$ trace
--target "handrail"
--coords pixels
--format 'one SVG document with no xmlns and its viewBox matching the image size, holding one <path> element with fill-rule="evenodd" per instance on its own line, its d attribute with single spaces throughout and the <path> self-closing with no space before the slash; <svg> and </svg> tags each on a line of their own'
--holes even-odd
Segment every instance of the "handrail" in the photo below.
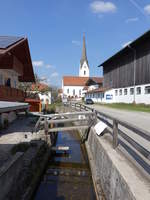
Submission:
<svg viewBox="0 0 150 200">
<path fill-rule="evenodd" d="M 146 172 L 150 175 L 150 167 L 149 163 L 150 159 L 150 151 L 149 151 L 143 146 L 137 142 L 132 138 L 124 132 L 118 128 L 118 125 L 120 125 L 133 132 L 143 138 L 149 142 L 150 140 L 150 133 L 147 131 L 141 129 L 127 122 L 121 120 L 117 118 L 111 116 L 102 112 L 89 107 L 82 104 L 76 103 L 70 104 L 76 108 L 78 108 L 81 110 L 89 110 L 95 113 L 98 119 L 99 119 L 108 125 L 112 130 L 112 132 L 110 132 L 113 138 L 113 148 L 116 149 L 119 143 L 134 159 L 135 159 L 137 163 L 141 165 Z M 110 124 L 110 119 L 113 122 L 111 123 Z M 120 139 L 123 138 L 123 140 Z M 142 156 L 139 155 L 141 154 Z M 145 159 L 142 158 L 144 157 Z M 147 159 L 147 163 L 146 161 Z"/>
</svg>

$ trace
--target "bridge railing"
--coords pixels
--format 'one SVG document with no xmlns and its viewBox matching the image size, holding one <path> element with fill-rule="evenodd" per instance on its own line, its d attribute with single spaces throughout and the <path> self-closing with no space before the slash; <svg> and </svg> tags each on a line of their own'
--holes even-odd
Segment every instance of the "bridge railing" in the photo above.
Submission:
<svg viewBox="0 0 150 200">
<path fill-rule="evenodd" d="M 104 122 L 109 127 L 108 132 L 112 135 L 113 139 L 113 148 L 116 149 L 120 144 L 144 170 L 150 175 L 150 151 L 143 145 L 142 145 L 126 133 L 127 131 L 132 133 L 138 135 L 138 137 L 150 144 L 150 133 L 139 128 L 129 123 L 123 121 L 104 113 L 105 112 L 98 111 L 88 106 L 82 104 L 76 103 L 71 103 L 71 106 L 75 108 L 76 110 L 85 111 L 89 111 L 89 110 L 95 113 L 98 119 Z"/>
</svg>

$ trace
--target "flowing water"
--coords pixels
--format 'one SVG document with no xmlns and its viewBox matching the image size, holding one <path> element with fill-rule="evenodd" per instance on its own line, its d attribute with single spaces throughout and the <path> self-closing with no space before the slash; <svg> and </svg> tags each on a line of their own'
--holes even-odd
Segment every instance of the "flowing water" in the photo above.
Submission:
<svg viewBox="0 0 150 200">
<path fill-rule="evenodd" d="M 56 200 L 54 199 L 61 200 L 92 200 L 96 199 L 91 174 L 88 163 L 88 160 L 84 144 L 81 144 L 79 136 L 77 132 L 59 132 L 57 137 L 56 146 L 69 146 L 69 151 L 63 152 L 58 150 L 53 153 L 52 157 L 49 161 L 47 168 L 35 195 L 35 200 Z"/>
</svg>

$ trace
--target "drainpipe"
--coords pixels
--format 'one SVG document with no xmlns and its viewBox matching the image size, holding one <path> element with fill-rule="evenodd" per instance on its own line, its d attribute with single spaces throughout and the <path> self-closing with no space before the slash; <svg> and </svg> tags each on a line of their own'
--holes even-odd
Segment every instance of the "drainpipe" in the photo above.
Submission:
<svg viewBox="0 0 150 200">
<path fill-rule="evenodd" d="M 134 70 L 133 74 L 134 72 L 133 77 L 134 75 L 133 79 L 134 91 L 133 105 L 134 104 L 136 103 L 135 98 L 136 90 L 135 92 L 136 87 L 135 89 L 136 81 L 136 49 L 134 49 L 134 48 L 130 46 L 130 44 L 127 46 L 133 51 L 134 55 Z"/>
</svg>

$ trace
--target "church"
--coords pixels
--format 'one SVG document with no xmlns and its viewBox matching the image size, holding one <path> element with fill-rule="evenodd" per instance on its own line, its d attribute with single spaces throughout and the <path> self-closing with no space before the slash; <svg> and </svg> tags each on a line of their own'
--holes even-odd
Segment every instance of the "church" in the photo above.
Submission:
<svg viewBox="0 0 150 200">
<path fill-rule="evenodd" d="M 77 100 L 81 100 L 85 95 L 87 91 L 99 88 L 100 87 L 102 87 L 103 82 L 103 78 L 99 77 L 90 77 L 90 70 L 89 66 L 86 52 L 85 35 L 83 37 L 83 43 L 82 56 L 80 62 L 79 72 L 79 76 L 63 76 L 62 82 L 62 86 L 63 98 L 65 98 Z"/>
</svg>

